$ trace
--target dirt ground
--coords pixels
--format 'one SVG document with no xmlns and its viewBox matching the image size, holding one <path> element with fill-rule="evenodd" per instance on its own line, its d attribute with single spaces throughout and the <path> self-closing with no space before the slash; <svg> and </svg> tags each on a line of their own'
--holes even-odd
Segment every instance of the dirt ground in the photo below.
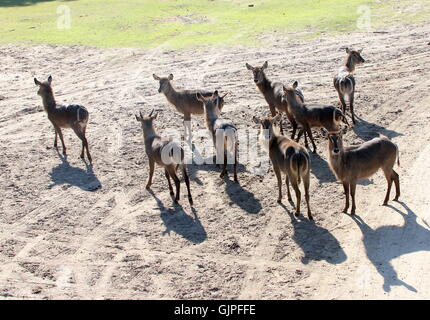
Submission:
<svg viewBox="0 0 430 320">
<path fill-rule="evenodd" d="M 427 272 L 430 261 L 430 161 L 430 77 L 430 22 L 422 25 L 389 28 L 375 32 L 362 32 L 303 41 L 267 37 L 263 48 L 208 48 L 202 51 L 172 51 L 129 49 L 101 49 L 73 46 L 0 46 L 2 69 L 0 76 L 0 175 L 0 297 L 42 299 L 201 299 L 277 299 L 430 298 L 430 277 Z M 269 110 L 245 66 L 245 61 L 255 66 L 269 60 L 268 78 L 289 83 L 298 79 L 307 101 L 338 105 L 337 95 L 332 85 L 332 78 L 345 56 L 343 45 L 362 49 L 366 63 L 357 68 L 356 113 L 360 121 L 344 138 L 349 145 L 384 134 L 398 144 L 400 151 L 401 202 L 381 207 L 387 185 L 381 172 L 357 186 L 357 218 L 341 213 L 344 202 L 343 189 L 330 171 L 326 161 L 327 143 L 316 130 L 318 153 L 312 155 L 311 200 L 315 222 L 292 216 L 293 208 L 285 198 L 283 206 L 276 203 L 276 179 L 272 170 L 261 176 L 254 175 L 244 164 L 239 175 L 240 186 L 229 179 L 221 180 L 215 165 L 189 166 L 195 205 L 191 209 L 185 197 L 185 185 L 181 184 L 182 200 L 175 206 L 167 190 L 163 171 L 157 168 L 151 193 L 144 189 L 149 172 L 141 129 L 132 115 L 139 110 L 161 109 L 156 124 L 160 133 L 169 128 L 182 129 L 182 118 L 157 91 L 158 83 L 152 79 L 152 72 L 160 75 L 175 74 L 174 85 L 179 88 L 202 88 L 229 91 L 223 115 L 242 129 L 253 127 L 252 115 L 267 115 Z M 79 157 L 80 143 L 71 130 L 64 131 L 69 156 L 64 160 L 53 148 L 54 132 L 41 105 L 33 77 L 44 80 L 51 74 L 58 103 L 83 103 L 91 113 L 87 132 L 94 163 L 92 170 Z M 193 117 L 193 129 L 202 128 L 202 118 Z"/>
</svg>

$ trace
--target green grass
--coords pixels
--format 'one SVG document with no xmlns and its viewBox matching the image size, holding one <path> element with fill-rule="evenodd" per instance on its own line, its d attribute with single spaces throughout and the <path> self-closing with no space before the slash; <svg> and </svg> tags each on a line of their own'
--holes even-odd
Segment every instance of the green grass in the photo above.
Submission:
<svg viewBox="0 0 430 320">
<path fill-rule="evenodd" d="M 202 45 L 249 43 L 255 44 L 259 35 L 275 32 L 286 33 L 300 33 L 300 36 L 315 36 L 323 33 L 333 33 L 357 30 L 356 22 L 359 15 L 357 8 L 361 5 L 368 5 L 371 9 L 372 27 L 376 28 L 387 24 L 425 21 L 430 17 L 430 1 L 426 0 L 413 1 L 391 0 L 376 1 L 350 0 L 230 0 L 77 0 L 66 1 L 31 0 L 0 0 L 0 43 L 39 43 L 91 45 L 101 47 L 154 47 L 181 48 Z M 71 29 L 57 29 L 57 8 L 61 5 L 69 6 L 71 14 Z M 254 3 L 254 7 L 247 6 Z"/>
</svg>

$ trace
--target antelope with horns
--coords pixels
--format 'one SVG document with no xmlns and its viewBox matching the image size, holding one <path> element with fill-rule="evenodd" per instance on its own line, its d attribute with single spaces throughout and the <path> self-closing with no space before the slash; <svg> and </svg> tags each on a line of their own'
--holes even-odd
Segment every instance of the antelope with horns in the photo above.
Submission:
<svg viewBox="0 0 430 320">
<path fill-rule="evenodd" d="M 61 128 L 72 128 L 75 133 L 82 142 L 82 149 L 80 157 L 84 160 L 84 150 L 86 150 L 87 157 L 91 165 L 92 163 L 92 159 L 89 151 L 88 142 L 86 138 L 86 129 L 89 118 L 89 114 L 86 108 L 80 105 L 71 105 L 65 106 L 57 105 L 51 85 L 53 77 L 49 76 L 47 81 L 41 82 L 34 78 L 34 82 L 39 88 L 37 94 L 42 97 L 43 105 L 49 119 L 54 126 L 55 132 L 54 146 L 57 150 L 57 137 L 59 134 L 62 145 L 64 155 L 66 155 L 66 149 Z"/>
<path fill-rule="evenodd" d="M 395 182 L 396 192 L 394 200 L 397 201 L 400 195 L 400 189 L 399 176 L 393 169 L 396 159 L 399 166 L 399 151 L 397 145 L 385 137 L 374 138 L 357 146 L 343 147 L 342 136 L 339 132 L 328 132 L 328 138 L 329 164 L 332 171 L 343 185 L 346 198 L 345 207 L 343 211 L 346 213 L 349 207 L 349 192 L 352 199 L 352 205 L 351 214 L 354 215 L 356 210 L 355 195 L 357 180 L 368 178 L 374 174 L 381 168 L 383 171 L 388 184 L 388 189 L 383 204 L 386 205 L 389 199 L 392 183 Z"/>
<path fill-rule="evenodd" d="M 159 82 L 159 87 L 158 92 L 164 94 L 169 103 L 173 105 L 176 109 L 176 110 L 184 115 L 184 126 L 186 131 L 185 134 L 189 142 L 191 142 L 191 115 L 204 115 L 203 103 L 197 99 L 196 94 L 198 93 L 205 97 L 212 97 L 212 92 L 200 90 L 179 90 L 175 89 L 171 82 L 173 79 L 173 74 L 171 74 L 167 77 L 160 77 L 154 74 L 153 73 L 153 78 Z M 224 99 L 228 93 L 227 93 L 222 96 L 218 96 L 218 107 L 222 110 L 224 103 Z"/>
<path fill-rule="evenodd" d="M 292 132 L 291 139 L 295 139 L 294 138 L 297 128 L 297 123 L 288 105 L 287 101 L 282 99 L 283 95 L 283 84 L 278 82 L 273 82 L 269 80 L 265 74 L 264 70 L 269 66 L 267 61 L 260 67 L 254 67 L 246 63 L 247 69 L 253 71 L 254 81 L 257 86 L 259 90 L 263 95 L 265 99 L 269 106 L 271 113 L 272 117 L 276 116 L 277 110 L 281 113 L 285 112 L 289 121 L 292 126 Z M 296 98 L 303 103 L 304 99 L 303 93 L 296 87 L 295 90 Z"/>
<path fill-rule="evenodd" d="M 280 134 L 276 123 L 282 118 L 279 113 L 276 117 L 267 117 L 260 119 L 253 117 L 253 121 L 260 125 L 260 141 L 265 148 L 268 149 L 270 159 L 273 164 L 274 171 L 277 177 L 279 194 L 277 202 L 281 204 L 282 196 L 282 181 L 281 172 L 285 173 L 288 196 L 288 200 L 292 202 L 289 186 L 290 181 L 296 194 L 296 217 L 300 216 L 300 211 L 301 193 L 299 187 L 302 179 L 305 191 L 305 197 L 307 205 L 307 212 L 309 220 L 313 220 L 310 207 L 309 198 L 310 172 L 310 158 L 308 152 L 302 146 L 290 139 Z"/>
<path fill-rule="evenodd" d="M 301 136 L 302 132 L 307 133 L 313 146 L 313 152 L 316 153 L 316 147 L 312 133 L 311 128 L 324 128 L 329 131 L 338 131 L 340 122 L 342 121 L 349 126 L 348 122 L 342 111 L 334 106 L 326 105 L 307 105 L 297 100 L 295 88 L 299 85 L 296 80 L 291 88 L 283 87 L 284 93 L 283 99 L 288 102 L 289 107 L 296 121 L 302 128 L 298 134 L 296 142 L 298 142 Z M 305 146 L 308 147 L 307 139 L 305 134 Z"/>
<path fill-rule="evenodd" d="M 217 90 L 212 95 L 208 98 L 199 93 L 196 94 L 197 99 L 202 102 L 204 107 L 206 124 L 207 128 L 211 133 L 215 149 L 217 153 L 217 159 L 223 156 L 223 168 L 220 176 L 222 179 L 227 171 L 228 156 L 234 155 L 234 181 L 238 182 L 237 174 L 238 154 L 238 144 L 237 129 L 231 121 L 220 118 L 220 109 L 218 105 L 220 100 Z"/>
<path fill-rule="evenodd" d="M 188 199 L 191 206 L 193 202 L 190 190 L 190 184 L 185 162 L 184 164 L 184 151 L 180 145 L 173 141 L 162 138 L 155 130 L 153 122 L 157 118 L 157 114 L 153 115 L 153 109 L 149 115 L 150 116 L 143 116 L 141 112 L 139 116 L 135 115 L 137 121 L 141 123 L 144 139 L 145 149 L 149 162 L 149 178 L 145 189 L 150 189 L 155 166 L 155 163 L 164 168 L 171 196 L 175 196 L 171 183 L 170 178 L 172 178 L 176 187 L 176 191 L 175 204 L 180 200 L 180 181 L 176 173 L 178 167 L 181 166 L 188 193 Z"/>
<path fill-rule="evenodd" d="M 357 51 L 346 48 L 347 57 L 342 67 L 336 75 L 333 80 L 334 86 L 338 94 L 340 102 L 341 103 L 343 112 L 346 113 L 346 106 L 345 97 L 348 96 L 349 103 L 352 120 L 354 125 L 356 123 L 355 119 L 354 110 L 354 99 L 355 87 L 356 83 L 353 74 L 355 70 L 356 65 L 364 63 L 365 61 L 361 55 L 362 49 Z"/>
</svg>

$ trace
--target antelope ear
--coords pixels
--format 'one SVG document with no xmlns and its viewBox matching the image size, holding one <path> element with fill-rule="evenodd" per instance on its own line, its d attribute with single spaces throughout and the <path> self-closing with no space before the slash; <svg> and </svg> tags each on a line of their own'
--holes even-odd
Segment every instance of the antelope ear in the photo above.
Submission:
<svg viewBox="0 0 430 320">
<path fill-rule="evenodd" d="M 293 88 L 296 89 L 298 86 L 298 81 L 295 81 L 293 84 Z"/>
<path fill-rule="evenodd" d="M 246 62 L 246 66 L 248 70 L 254 70 L 254 67 L 253 67 L 247 63 Z"/>
<path fill-rule="evenodd" d="M 252 117 L 254 123 L 259 124 L 261 123 L 261 120 L 254 116 L 253 115 L 253 119 Z"/>
<path fill-rule="evenodd" d="M 169 80 L 173 80 L 173 74 L 169 74 L 168 79 Z"/>
<path fill-rule="evenodd" d="M 346 48 L 346 53 L 348 53 L 348 55 L 351 51 L 347 46 Z"/>
<path fill-rule="evenodd" d="M 158 115 L 158 112 L 156 113 L 150 117 L 152 118 L 150 119 L 156 119 Z"/>
<path fill-rule="evenodd" d="M 136 120 L 139 122 L 140 122 L 140 118 L 136 115 L 135 116 Z"/>
<path fill-rule="evenodd" d="M 155 80 L 160 80 L 160 76 L 159 78 L 156 74 L 153 74 L 154 81 Z"/>
<path fill-rule="evenodd" d="M 219 96 L 218 91 L 219 90 L 215 90 L 213 94 L 214 99 L 215 98 Z"/>
<path fill-rule="evenodd" d="M 48 82 L 50 86 L 52 82 L 52 77 L 51 74 L 48 78 Z"/>
<path fill-rule="evenodd" d="M 268 61 L 265 61 L 262 67 L 263 70 L 267 68 L 268 66 Z"/>
<path fill-rule="evenodd" d="M 196 95 L 197 100 L 202 101 L 200 102 L 205 102 L 205 99 L 203 95 L 199 92 L 197 92 Z"/>
<path fill-rule="evenodd" d="M 35 84 L 40 86 L 41 84 L 35 77 L 34 80 Z"/>
<path fill-rule="evenodd" d="M 362 48 L 357 51 L 360 55 L 362 53 L 363 49 Z"/>
</svg>

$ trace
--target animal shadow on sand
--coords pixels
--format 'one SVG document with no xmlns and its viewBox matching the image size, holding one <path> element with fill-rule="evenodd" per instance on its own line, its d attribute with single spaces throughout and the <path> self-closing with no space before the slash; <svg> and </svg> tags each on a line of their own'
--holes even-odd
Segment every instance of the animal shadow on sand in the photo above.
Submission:
<svg viewBox="0 0 430 320">
<path fill-rule="evenodd" d="M 238 177 L 239 183 L 237 183 L 232 180 L 230 180 L 227 174 L 224 178 L 225 190 L 231 201 L 238 205 L 240 208 L 250 214 L 258 214 L 262 210 L 262 206 L 259 200 L 255 198 L 254 194 L 250 192 L 240 185 L 240 176 Z"/>
<path fill-rule="evenodd" d="M 152 190 L 147 190 L 152 196 L 155 200 L 160 211 L 160 216 L 166 228 L 162 235 L 168 234 L 172 231 L 178 234 L 189 241 L 196 244 L 204 242 L 206 240 L 207 236 L 206 232 L 200 221 L 194 208 L 191 208 L 194 218 L 193 218 L 184 211 L 183 207 L 179 204 L 174 204 L 172 208 L 166 208 L 163 203 L 155 194 Z M 182 201 L 187 201 L 185 197 Z"/>
<path fill-rule="evenodd" d="M 303 251 L 304 255 L 301 260 L 302 264 L 307 264 L 311 261 L 320 261 L 324 260 L 331 264 L 339 264 L 344 262 L 347 258 L 346 254 L 342 248 L 337 238 L 332 235 L 330 231 L 320 226 L 314 221 L 310 220 L 303 216 L 304 213 L 306 216 L 306 210 L 302 211 L 301 215 L 297 218 L 292 214 L 284 204 L 280 204 L 287 212 L 290 217 L 294 232 L 292 238 L 301 248 Z M 315 215 L 313 219 L 318 218 Z"/>
<path fill-rule="evenodd" d="M 390 139 L 394 138 L 398 136 L 402 136 L 403 134 L 393 130 L 387 129 L 374 123 L 371 123 L 363 119 L 356 116 L 357 120 L 357 125 L 353 126 L 353 130 L 357 136 L 364 141 L 367 141 L 380 136 L 380 134 L 384 135 Z"/>
<path fill-rule="evenodd" d="M 405 254 L 421 251 L 430 251 L 430 230 L 425 228 L 417 223 L 417 216 L 404 202 L 397 202 L 403 207 L 404 211 L 397 208 L 391 205 L 387 205 L 404 218 L 404 226 L 384 226 L 374 229 L 369 226 L 358 216 L 351 216 L 358 226 L 363 234 L 363 240 L 365 247 L 367 256 L 384 280 L 383 288 L 385 292 L 389 292 L 392 286 L 403 286 L 414 293 L 418 291 L 412 286 L 399 279 L 396 271 L 390 261 Z"/>
<path fill-rule="evenodd" d="M 101 183 L 93 172 L 93 168 L 84 159 L 86 170 L 76 167 L 71 166 L 67 160 L 67 156 L 65 156 L 59 153 L 59 156 L 61 160 L 60 164 L 53 168 L 49 174 L 53 183 L 47 187 L 51 188 L 57 185 L 65 185 L 76 186 L 83 190 L 88 191 L 95 191 L 101 188 Z"/>
<path fill-rule="evenodd" d="M 333 182 L 337 181 L 336 177 L 334 175 L 331 170 L 327 161 L 322 158 L 318 153 L 309 152 L 309 153 L 311 160 L 311 173 L 318 179 L 320 183 Z"/>
</svg>

